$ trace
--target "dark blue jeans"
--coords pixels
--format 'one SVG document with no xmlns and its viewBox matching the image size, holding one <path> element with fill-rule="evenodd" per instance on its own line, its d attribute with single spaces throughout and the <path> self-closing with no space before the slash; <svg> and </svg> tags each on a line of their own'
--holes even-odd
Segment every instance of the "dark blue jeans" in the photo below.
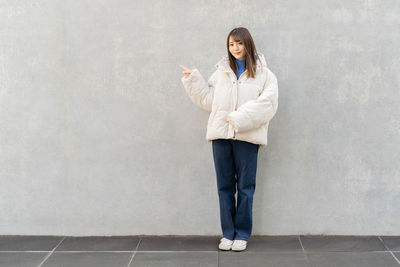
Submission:
<svg viewBox="0 0 400 267">
<path fill-rule="evenodd" d="M 246 240 L 250 237 L 252 229 L 252 211 L 253 197 L 256 185 L 256 174 L 259 145 L 243 141 L 230 139 L 217 139 L 212 141 L 213 154 L 217 180 L 218 193 L 219 197 L 220 217 L 221 225 L 223 236 L 231 240 L 237 239 Z M 235 195 L 236 191 L 238 192 L 237 199 L 237 207 L 235 207 Z"/>
</svg>

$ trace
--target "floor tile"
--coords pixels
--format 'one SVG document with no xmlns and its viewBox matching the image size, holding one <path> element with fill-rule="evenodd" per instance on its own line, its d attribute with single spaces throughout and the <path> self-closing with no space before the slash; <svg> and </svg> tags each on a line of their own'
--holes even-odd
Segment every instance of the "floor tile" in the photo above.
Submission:
<svg viewBox="0 0 400 267">
<path fill-rule="evenodd" d="M 68 237 L 57 247 L 56 251 L 133 251 L 135 250 L 140 239 L 140 236 L 124 237 L 120 237 L 116 236 L 108 237 L 97 236 L 95 237 Z"/>
<path fill-rule="evenodd" d="M 50 252 L 32 252 L 34 253 L 28 252 L 0 252 L 0 266 L 9 267 L 27 267 L 38 266 L 46 257 Z"/>
<path fill-rule="evenodd" d="M 6 236 L 2 235 L 4 236 L 0 236 L 0 251 L 50 251 L 54 249 L 64 237 L 54 236 Z"/>
<path fill-rule="evenodd" d="M 146 236 L 142 238 L 139 246 L 138 251 L 217 251 L 220 238 L 216 236 L 212 237 L 196 236 L 187 236 L 183 237 L 179 236 Z"/>
<path fill-rule="evenodd" d="M 381 236 L 382 239 L 384 243 L 389 249 L 389 250 L 394 251 L 400 251 L 400 236 Z"/>
<path fill-rule="evenodd" d="M 141 252 L 137 251 L 135 255 L 132 262 L 131 267 L 195 267 L 199 266 L 204 267 L 218 267 L 218 252 L 200 252 L 196 251 L 182 252 Z"/>
<path fill-rule="evenodd" d="M 375 267 L 398 267 L 400 266 L 393 257 L 390 252 L 311 252 L 307 253 L 311 267 L 315 267 Z"/>
<path fill-rule="evenodd" d="M 229 251 L 219 252 L 219 267 L 233 267 L 231 266 L 251 267 L 309 267 L 308 262 L 306 256 L 303 252 L 257 252 L 245 251 L 239 252 Z"/>
<path fill-rule="evenodd" d="M 251 236 L 248 241 L 247 250 L 250 251 L 297 251 L 301 252 L 302 248 L 297 236 Z"/>
<path fill-rule="evenodd" d="M 306 251 L 345 251 L 349 252 L 366 251 L 386 251 L 386 249 L 382 243 L 377 237 L 371 236 L 300 236 L 302 244 Z"/>
<path fill-rule="evenodd" d="M 399 264 L 400 267 L 400 252 L 391 252 L 393 253 L 395 258 L 397 259 L 395 259 Z"/>
<path fill-rule="evenodd" d="M 54 252 L 44 263 L 41 267 L 53 267 L 57 266 L 68 267 L 97 267 L 101 266 L 124 267 L 128 266 L 130 260 L 134 252 Z"/>
</svg>

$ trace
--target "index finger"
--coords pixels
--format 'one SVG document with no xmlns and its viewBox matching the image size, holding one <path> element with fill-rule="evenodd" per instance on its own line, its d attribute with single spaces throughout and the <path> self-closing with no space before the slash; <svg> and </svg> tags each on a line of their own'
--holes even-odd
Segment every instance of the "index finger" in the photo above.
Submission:
<svg viewBox="0 0 400 267">
<path fill-rule="evenodd" d="M 186 71 L 190 71 L 191 70 L 187 68 L 182 65 L 178 65 Z"/>
</svg>

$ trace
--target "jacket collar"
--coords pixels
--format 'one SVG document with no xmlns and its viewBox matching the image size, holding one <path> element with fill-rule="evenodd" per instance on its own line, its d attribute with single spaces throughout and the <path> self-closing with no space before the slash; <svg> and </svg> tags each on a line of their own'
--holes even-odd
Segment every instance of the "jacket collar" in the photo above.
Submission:
<svg viewBox="0 0 400 267">
<path fill-rule="evenodd" d="M 216 68 L 222 70 L 220 71 L 228 72 L 232 71 L 232 70 L 229 64 L 229 60 L 228 55 L 224 55 L 215 65 Z M 257 60 L 257 70 L 261 69 L 263 67 L 267 67 L 266 61 L 264 56 L 262 53 L 258 53 L 260 60 Z M 260 61 L 261 59 L 261 63 Z"/>
</svg>

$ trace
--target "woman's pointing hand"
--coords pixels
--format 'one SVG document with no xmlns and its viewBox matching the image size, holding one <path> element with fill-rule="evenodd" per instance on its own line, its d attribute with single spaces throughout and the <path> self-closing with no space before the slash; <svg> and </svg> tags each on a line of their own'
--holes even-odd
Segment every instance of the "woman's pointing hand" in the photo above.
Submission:
<svg viewBox="0 0 400 267">
<path fill-rule="evenodd" d="M 185 70 L 181 73 L 183 73 L 185 77 L 189 77 L 192 72 L 191 70 L 187 68 L 182 65 L 178 65 L 183 69 Z"/>
</svg>

